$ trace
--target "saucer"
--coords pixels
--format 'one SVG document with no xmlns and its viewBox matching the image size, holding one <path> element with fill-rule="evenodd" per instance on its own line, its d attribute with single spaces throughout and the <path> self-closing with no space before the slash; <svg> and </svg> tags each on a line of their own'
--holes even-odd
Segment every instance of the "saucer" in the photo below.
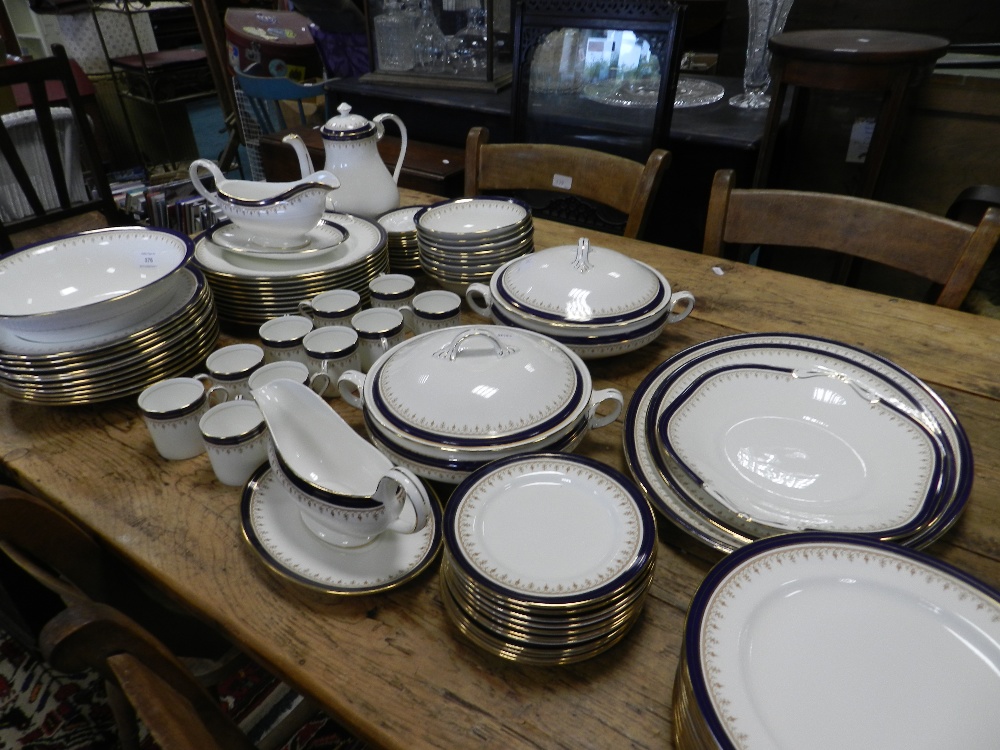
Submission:
<svg viewBox="0 0 1000 750">
<path fill-rule="evenodd" d="M 300 514 L 299 507 L 280 487 L 269 465 L 265 464 L 256 471 L 244 489 L 241 504 L 241 520 L 244 536 L 253 550 L 274 573 L 281 577 L 322 592 L 345 595 L 371 594 L 390 590 L 410 580 L 426 569 L 437 555 L 442 539 L 442 513 L 439 499 L 429 485 L 428 490 L 434 498 L 431 515 L 425 528 L 413 534 L 399 534 L 388 530 L 364 547 L 349 549 L 337 548 L 321 540 L 307 528 Z M 403 515 L 413 512 L 407 505 Z"/>
<path fill-rule="evenodd" d="M 288 245 L 267 243 L 265 238 L 233 223 L 220 223 L 205 233 L 209 240 L 232 252 L 262 258 L 283 260 L 323 254 L 333 249 L 346 240 L 349 235 L 347 228 L 331 221 L 324 220 L 306 234 L 300 242 Z"/>
</svg>

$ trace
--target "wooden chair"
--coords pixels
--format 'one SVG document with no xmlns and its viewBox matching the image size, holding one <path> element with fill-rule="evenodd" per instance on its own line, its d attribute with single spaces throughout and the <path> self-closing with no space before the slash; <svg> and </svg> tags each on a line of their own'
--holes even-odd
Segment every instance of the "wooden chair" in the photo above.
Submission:
<svg viewBox="0 0 1000 750">
<path fill-rule="evenodd" d="M 172 750 L 254 750 L 254 746 L 186 667 L 160 641 L 113 607 L 83 600 L 73 604 L 50 620 L 42 629 L 40 639 L 43 654 L 47 662 L 57 669 L 70 673 L 93 669 L 105 679 L 110 704 L 117 718 L 137 716 L 160 747 Z M 138 734 L 129 738 L 135 745 Z M 123 746 L 129 745 L 123 736 Z"/>
<path fill-rule="evenodd" d="M 163 749 L 194 750 L 264 750 L 282 746 L 316 709 L 315 702 L 305 699 L 272 726 L 256 747 L 214 700 L 205 688 L 240 666 L 245 658 L 213 630 L 155 596 L 129 575 L 92 535 L 49 503 L 16 487 L 0 485 L 0 560 L 11 563 L 44 593 L 54 592 L 57 596 L 38 607 L 37 593 L 19 582 L 21 598 L 5 602 L 0 620 L 5 626 L 41 623 L 28 635 L 36 640 L 38 655 L 54 668 L 71 673 L 91 668 L 104 677 L 123 749 L 139 750 L 138 716 Z M 23 605 L 27 596 L 35 611 L 25 618 L 7 609 Z"/>
<path fill-rule="evenodd" d="M 1000 209 L 990 208 L 976 227 L 914 209 L 858 197 L 800 191 L 763 189 L 735 189 L 733 170 L 719 170 L 715 176 L 709 202 L 703 249 L 706 255 L 722 256 L 727 245 L 751 245 L 822 249 L 878 263 L 916 275 L 940 287 L 932 299 L 936 305 L 952 308 L 959 307 L 1000 236 Z"/>
<path fill-rule="evenodd" d="M 85 229 L 132 223 L 116 206 L 90 122 L 87 117 L 65 49 L 60 45 L 53 45 L 53 57 L 0 66 L 0 91 L 20 87 L 30 95 L 31 109 L 5 116 L 0 124 L 0 155 L 5 165 L 3 210 L 0 214 L 0 254 L 36 241 Z M 32 121 L 20 136 L 13 128 L 27 118 Z M 53 100 L 64 96 L 65 104 L 54 104 Z M 83 171 L 89 184 L 84 184 Z"/>
<path fill-rule="evenodd" d="M 585 148 L 561 145 L 527 143 L 507 144 L 489 144 L 489 131 L 483 127 L 474 127 L 469 132 L 466 143 L 465 195 L 469 197 L 500 191 L 534 190 L 581 198 L 610 208 L 624 215 L 624 228 L 620 231 L 625 237 L 636 238 L 643 232 L 665 171 L 670 161 L 670 153 L 662 148 L 653 150 L 645 164 L 623 157 Z"/>
</svg>

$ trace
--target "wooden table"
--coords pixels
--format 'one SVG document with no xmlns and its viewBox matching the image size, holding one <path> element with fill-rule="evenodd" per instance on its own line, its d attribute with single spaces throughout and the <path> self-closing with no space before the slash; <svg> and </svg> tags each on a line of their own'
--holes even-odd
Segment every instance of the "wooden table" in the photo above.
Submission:
<svg viewBox="0 0 1000 750">
<path fill-rule="evenodd" d="M 238 516 L 239 490 L 215 482 L 206 456 L 172 463 L 159 459 L 131 398 L 107 405 L 79 408 L 43 408 L 0 397 L 0 455 L 5 470 L 15 479 L 78 518 L 145 575 L 221 630 L 294 687 L 318 700 L 333 716 L 376 745 L 397 748 L 661 748 L 672 746 L 671 695 L 687 606 L 711 563 L 662 541 L 653 585 L 642 619 L 622 643 L 590 661 L 564 668 L 527 667 L 494 658 L 459 638 L 444 614 L 433 568 L 394 592 L 358 598 L 323 596 L 282 581 L 268 572 L 243 541 Z M 925 379 L 948 402 L 967 429 L 975 458 L 975 483 L 967 508 L 957 524 L 929 552 L 1000 588 L 1000 321 L 881 296 L 639 242 L 592 233 L 591 241 L 630 253 L 662 270 L 677 289 L 690 289 L 699 300 L 689 319 L 668 328 L 656 343 L 628 356 L 589 363 L 597 387 L 616 386 L 629 398 L 650 368 L 689 345 L 736 332 L 791 331 L 831 337 L 885 356 Z M 588 434 L 579 452 L 625 470 L 620 422 Z M 578 229 L 538 220 L 535 239 L 539 248 L 576 241 Z M 359 414 L 337 400 L 333 406 L 357 426 Z M 406 202 L 426 202 L 430 197 L 406 192 Z"/>
</svg>

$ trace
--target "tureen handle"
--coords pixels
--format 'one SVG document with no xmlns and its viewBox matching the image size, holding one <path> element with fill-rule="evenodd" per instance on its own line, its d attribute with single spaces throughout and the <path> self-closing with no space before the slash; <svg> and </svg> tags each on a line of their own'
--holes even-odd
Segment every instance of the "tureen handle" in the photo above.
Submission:
<svg viewBox="0 0 1000 750">
<path fill-rule="evenodd" d="M 578 242 L 577 251 L 574 259 L 571 265 L 579 272 L 584 273 L 593 268 L 589 262 L 590 244 L 589 239 L 585 237 L 581 237 Z"/>
<path fill-rule="evenodd" d="M 613 388 L 593 391 L 589 413 L 589 423 L 590 429 L 600 428 L 614 422 L 619 416 L 623 408 L 624 400 L 621 392 Z M 597 409 L 605 402 L 611 403 L 611 411 L 603 415 L 597 415 Z"/>
<path fill-rule="evenodd" d="M 515 349 L 512 347 L 506 346 L 501 342 L 490 332 L 484 329 L 474 328 L 464 331 L 457 335 L 448 348 L 435 353 L 435 356 L 442 356 L 453 362 L 464 349 L 463 345 L 466 340 L 475 336 L 481 336 L 487 338 L 493 345 L 494 352 L 498 358 L 514 353 Z"/>
</svg>

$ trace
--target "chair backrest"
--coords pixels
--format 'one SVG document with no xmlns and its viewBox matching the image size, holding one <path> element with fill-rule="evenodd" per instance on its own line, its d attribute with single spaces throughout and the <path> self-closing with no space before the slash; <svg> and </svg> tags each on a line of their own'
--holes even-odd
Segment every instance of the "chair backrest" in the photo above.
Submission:
<svg viewBox="0 0 1000 750">
<path fill-rule="evenodd" d="M 0 91 L 19 87 L 30 95 L 30 108 L 7 115 L 0 122 L 0 154 L 3 164 L 0 222 L 0 254 L 8 252 L 18 244 L 28 244 L 35 236 L 18 241 L 12 236 L 96 211 L 104 220 L 103 225 L 129 223 L 128 218 L 117 209 L 91 125 L 85 111 L 65 48 L 54 44 L 52 57 L 0 66 Z M 81 182 L 84 171 L 88 176 L 93 198 Z"/>
<path fill-rule="evenodd" d="M 733 170 L 719 170 L 715 176 L 709 202 L 703 250 L 707 255 L 722 256 L 726 245 L 756 245 L 822 249 L 878 263 L 913 274 L 941 287 L 934 300 L 937 305 L 953 308 L 959 307 L 1000 236 L 1000 209 L 990 208 L 975 227 L 922 211 L 869 199 L 835 194 L 785 190 L 735 188 Z"/>
<path fill-rule="evenodd" d="M 146 727 L 158 746 L 175 750 L 253 750 L 254 746 L 239 728 L 225 713 L 185 665 L 151 634 L 115 608 L 89 601 L 79 601 L 54 617 L 43 627 L 40 638 L 43 654 L 47 662 L 56 668 L 70 673 L 93 669 L 106 680 L 112 706 L 123 712 L 128 706 Z"/>
<path fill-rule="evenodd" d="M 306 110 L 305 99 L 322 98 L 324 105 L 324 122 L 329 113 L 325 97 L 325 81 L 309 83 L 298 83 L 286 77 L 266 77 L 249 75 L 241 71 L 235 71 L 233 81 L 243 142 L 248 152 L 253 180 L 266 180 L 259 152 L 259 140 L 262 135 L 309 124 L 309 116 Z M 287 109 L 283 108 L 282 102 L 287 102 L 298 115 L 298 121 L 289 123 L 285 115 Z"/>
<path fill-rule="evenodd" d="M 625 216 L 623 235 L 632 238 L 640 236 L 646 224 L 657 192 L 670 159 L 670 153 L 663 149 L 652 150 L 645 164 L 623 157 L 581 147 L 537 143 L 490 144 L 488 129 L 474 126 L 468 133 L 466 145 L 465 194 L 469 198 L 495 191 L 541 191 L 580 198 L 612 208 Z"/>
</svg>

